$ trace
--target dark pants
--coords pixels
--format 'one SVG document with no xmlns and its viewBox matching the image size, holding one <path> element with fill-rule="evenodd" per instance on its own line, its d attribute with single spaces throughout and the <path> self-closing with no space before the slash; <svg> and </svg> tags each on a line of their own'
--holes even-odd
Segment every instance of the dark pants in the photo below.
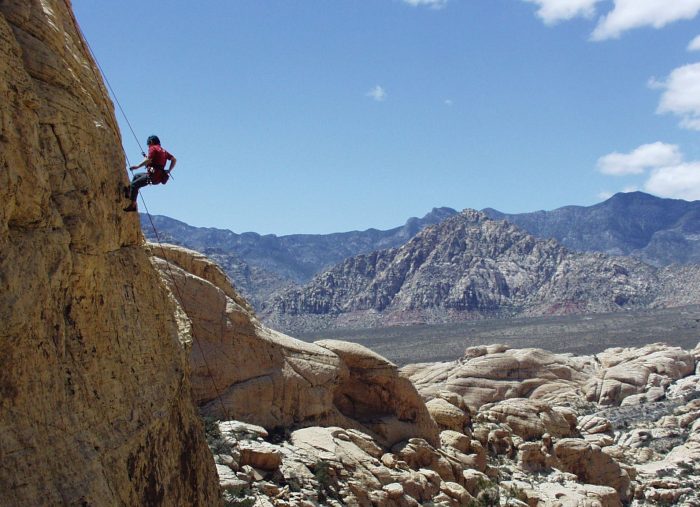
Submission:
<svg viewBox="0 0 700 507">
<path fill-rule="evenodd" d="M 130 190 L 130 197 L 131 201 L 136 201 L 138 195 L 139 189 L 143 187 L 149 185 L 150 181 L 148 173 L 141 173 L 134 176 L 131 183 Z"/>
</svg>

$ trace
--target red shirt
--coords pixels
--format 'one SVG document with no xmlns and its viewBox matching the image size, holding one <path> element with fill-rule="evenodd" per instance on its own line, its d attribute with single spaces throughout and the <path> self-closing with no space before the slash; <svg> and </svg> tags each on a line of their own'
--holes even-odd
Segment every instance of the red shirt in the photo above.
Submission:
<svg viewBox="0 0 700 507">
<path fill-rule="evenodd" d="M 173 156 L 159 145 L 150 145 L 148 152 L 148 158 L 150 159 L 149 170 L 151 181 L 153 184 L 157 184 L 163 181 L 165 174 L 164 168 L 167 161 L 172 160 Z"/>
</svg>

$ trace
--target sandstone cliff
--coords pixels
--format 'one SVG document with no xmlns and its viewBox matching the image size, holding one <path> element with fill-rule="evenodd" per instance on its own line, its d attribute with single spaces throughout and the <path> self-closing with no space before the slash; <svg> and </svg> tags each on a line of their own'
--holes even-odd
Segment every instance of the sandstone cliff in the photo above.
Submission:
<svg viewBox="0 0 700 507">
<path fill-rule="evenodd" d="M 212 430 L 214 453 L 226 497 L 269 505 L 304 506 L 309 505 L 395 507 L 427 505 L 454 507 L 469 505 L 552 506 L 697 505 L 700 500 L 696 485 L 700 475 L 700 379 L 698 368 L 700 348 L 690 351 L 659 344 L 633 349 L 610 349 L 593 358 L 559 355 L 536 349 L 509 349 L 503 346 L 469 348 L 458 362 L 406 366 L 402 371 L 417 383 L 430 413 L 441 430 L 437 444 L 415 436 L 388 446 L 365 431 L 338 427 L 289 428 L 288 434 L 271 434 L 263 428 L 236 421 L 223 422 Z"/>
<path fill-rule="evenodd" d="M 0 505 L 218 505 L 220 501 L 215 471 L 189 392 L 188 366 L 174 317 L 175 308 L 142 246 L 138 218 L 122 214 L 121 190 L 126 181 L 121 143 L 110 100 L 78 30 L 68 2 L 57 0 L 0 1 L 0 318 Z"/>
<path fill-rule="evenodd" d="M 183 322 L 183 335 L 191 324 L 192 343 L 190 357 L 194 398 L 205 414 L 221 419 L 237 419 L 263 426 L 269 431 L 316 425 L 335 426 L 360 430 L 373 436 L 381 445 L 392 445 L 407 438 L 420 437 L 434 444 L 438 439 L 437 427 L 413 385 L 398 373 L 397 366 L 360 345 L 330 340 L 321 341 L 313 344 L 300 341 L 267 328 L 258 321 L 248 303 L 237 294 L 221 269 L 201 254 L 171 245 L 151 245 L 154 261 L 189 319 Z"/>
</svg>

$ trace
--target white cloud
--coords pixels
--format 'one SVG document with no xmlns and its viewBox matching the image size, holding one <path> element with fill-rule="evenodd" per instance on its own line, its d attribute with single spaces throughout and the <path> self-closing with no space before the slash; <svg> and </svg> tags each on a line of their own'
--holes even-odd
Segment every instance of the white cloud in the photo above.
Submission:
<svg viewBox="0 0 700 507">
<path fill-rule="evenodd" d="M 433 9 L 440 9 L 444 8 L 447 4 L 449 0 L 402 0 L 406 3 L 415 7 L 424 6 L 429 7 Z"/>
<path fill-rule="evenodd" d="M 377 84 L 373 89 L 366 93 L 366 97 L 367 96 L 378 102 L 381 102 L 387 99 L 387 94 L 383 87 Z"/>
<path fill-rule="evenodd" d="M 598 169 L 605 174 L 614 175 L 640 174 L 650 170 L 649 175 L 643 186 L 644 191 L 663 197 L 691 200 L 700 200 L 700 161 L 684 161 L 683 155 L 678 146 L 658 142 L 641 146 L 627 154 L 613 153 L 600 158 L 598 162 Z M 636 190 L 637 186 L 629 186 L 622 191 L 627 192 Z M 609 192 L 600 192 L 599 197 L 606 198 Z"/>
<path fill-rule="evenodd" d="M 688 200 L 700 200 L 700 162 L 690 162 L 668 167 L 659 168 L 654 170 L 645 185 L 645 190 L 649 192 L 663 197 L 676 198 Z"/>
<path fill-rule="evenodd" d="M 613 8 L 605 15 L 600 17 L 590 39 L 597 41 L 620 37 L 624 32 L 632 29 L 649 26 L 659 29 L 676 21 L 694 19 L 700 11 L 700 0 L 521 0 L 526 2 L 535 4 L 539 7 L 537 14 L 545 23 L 549 25 L 579 17 L 591 18 L 595 16 L 599 3 L 613 4 Z M 700 36 L 692 43 L 696 46 L 688 50 L 700 50 Z"/>
<path fill-rule="evenodd" d="M 700 51 L 700 35 L 698 35 L 690 42 L 687 48 L 688 51 Z"/>
<path fill-rule="evenodd" d="M 687 65 L 674 69 L 666 80 L 662 82 L 652 79 L 649 84 L 653 88 L 659 88 L 664 90 L 657 110 L 658 114 L 671 113 L 681 118 L 681 126 L 688 129 L 700 130 L 700 63 Z"/>
<path fill-rule="evenodd" d="M 603 174 L 619 176 L 621 175 L 640 174 L 649 169 L 654 169 L 678 164 L 682 162 L 683 156 L 677 145 L 673 145 L 660 142 L 648 144 L 640 146 L 629 153 L 623 153 L 613 152 L 598 159 L 597 168 Z"/>
<path fill-rule="evenodd" d="M 581 16 L 591 18 L 595 13 L 595 8 L 596 4 L 604 0 L 523 0 L 523 1 L 536 4 L 539 8 L 536 14 L 547 24 L 554 24 L 558 22 L 572 19 Z"/>
<path fill-rule="evenodd" d="M 624 32 L 631 29 L 647 26 L 651 26 L 658 29 L 678 20 L 693 19 L 700 11 L 700 0 L 614 0 L 614 9 L 600 20 L 592 35 L 592 40 L 603 40 L 613 38 L 617 38 Z"/>
<path fill-rule="evenodd" d="M 453 106 L 454 104 L 453 100 L 451 99 L 445 99 L 444 102 L 445 105 L 449 107 Z"/>
</svg>

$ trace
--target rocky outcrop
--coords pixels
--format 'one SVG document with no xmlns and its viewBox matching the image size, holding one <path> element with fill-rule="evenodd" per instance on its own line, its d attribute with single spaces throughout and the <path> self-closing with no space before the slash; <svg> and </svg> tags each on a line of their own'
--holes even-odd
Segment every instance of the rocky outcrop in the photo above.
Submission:
<svg viewBox="0 0 700 507">
<path fill-rule="evenodd" d="M 602 405 L 637 404 L 641 402 L 657 401 L 665 396 L 665 389 L 675 381 L 694 373 L 695 359 L 691 353 L 676 347 L 671 347 L 661 344 L 654 344 L 639 348 L 613 348 L 596 355 L 596 359 L 599 363 L 600 373 L 590 380 L 585 387 L 588 399 Z"/>
<path fill-rule="evenodd" d="M 592 358 L 578 358 L 552 353 L 538 349 L 513 349 L 500 345 L 468 348 L 463 359 L 453 362 L 407 365 L 402 370 L 416 386 L 423 396 L 429 399 L 447 391 L 459 395 L 473 413 L 479 410 L 483 405 L 513 398 L 529 398 L 543 400 L 552 405 L 561 405 L 579 400 L 585 396 L 583 387 L 596 369 Z"/>
<path fill-rule="evenodd" d="M 662 277 L 658 269 L 633 259 L 599 254 L 571 252 L 553 240 L 539 240 L 507 222 L 492 220 L 475 210 L 466 210 L 460 214 L 425 229 L 401 247 L 353 257 L 317 276 L 304 287 L 290 289 L 273 298 L 261 312 L 262 318 L 275 328 L 289 331 L 333 327 L 367 327 L 420 322 L 450 322 L 480 318 L 610 312 L 673 303 L 663 285 L 680 276 L 679 268 L 666 268 Z M 700 272 L 700 268 L 683 268 Z M 694 299 L 689 291 L 687 299 Z"/>
<path fill-rule="evenodd" d="M 123 213 L 124 160 L 114 111 L 67 2 L 54 0 L 0 2 L 0 274 L 0 462 L 0 505 L 219 505 L 220 499 L 213 461 L 205 443 L 203 428 L 190 398 L 189 370 L 174 317 L 175 306 L 144 251 L 138 220 Z"/>
<path fill-rule="evenodd" d="M 516 398 L 481 406 L 461 430 L 442 430 L 438 446 L 419 438 L 409 438 L 386 449 L 371 436 L 356 430 L 312 427 L 294 431 L 288 439 L 272 443 L 264 429 L 247 429 L 239 423 L 219 425 L 232 447 L 216 457 L 223 475 L 235 472 L 237 478 L 222 482 L 231 495 L 268 499 L 275 505 L 302 506 L 306 500 L 332 506 L 351 505 L 393 506 L 524 505 L 575 505 L 590 506 L 693 505 L 698 504 L 697 481 L 700 477 L 698 434 L 700 427 L 700 402 L 697 398 L 699 377 L 693 373 L 663 385 L 665 401 L 608 408 L 582 399 L 560 398 L 567 406 L 545 403 L 539 400 Z M 621 356 L 650 359 L 664 350 L 661 344 L 642 349 L 623 351 Z M 449 399 L 458 403 L 458 399 L 443 391 L 435 404 L 444 414 Z M 265 469 L 250 469 L 251 453 L 259 457 Z M 665 347 L 670 354 L 678 353 L 671 347 Z M 482 357 L 470 350 L 467 356 Z"/>
<path fill-rule="evenodd" d="M 555 354 L 539 349 L 512 349 L 503 345 L 469 347 L 460 360 L 446 363 L 408 365 L 401 369 L 361 345 L 331 340 L 303 343 L 265 328 L 213 263 L 193 252 L 175 247 L 153 248 L 155 263 L 190 316 L 192 331 L 209 361 L 216 366 L 214 377 L 195 352 L 190 359 L 200 375 L 194 379 L 205 411 L 218 417 L 242 417 L 247 423 L 228 421 L 215 426 L 220 435 L 210 441 L 226 498 L 255 500 L 264 505 L 355 505 L 396 506 L 430 504 L 444 506 L 479 504 L 539 505 L 563 504 L 620 506 L 624 503 L 693 501 L 697 496 L 690 485 L 699 475 L 696 464 L 696 433 L 700 416 L 697 400 L 699 348 L 687 351 L 659 343 L 630 349 L 614 348 L 590 357 Z M 223 407 L 212 389 L 211 376 L 223 385 Z M 244 391 L 261 380 L 271 385 L 272 395 L 258 389 Z M 241 388 L 238 402 L 230 404 L 229 394 Z M 274 358 L 271 368 L 259 370 L 269 357 Z M 415 383 L 424 400 L 419 400 L 410 381 Z M 244 369 L 251 378 L 234 376 Z M 245 402 L 253 396 L 257 404 Z"/>
<path fill-rule="evenodd" d="M 397 366 L 362 346 L 328 339 L 313 344 L 300 341 L 267 328 L 260 323 L 246 302 L 236 292 L 221 269 L 201 254 L 171 245 L 152 245 L 153 260 L 189 319 L 182 321 L 183 335 L 191 325 L 192 344 L 190 358 L 194 399 L 206 414 L 221 419 L 237 419 L 262 426 L 270 430 L 317 425 L 324 425 L 358 429 L 370 434 L 383 445 L 390 445 L 410 437 L 419 436 L 434 444 L 438 442 L 438 430 L 425 405 L 410 381 L 400 375 Z"/>
<path fill-rule="evenodd" d="M 575 474 L 584 483 L 608 486 L 614 488 L 620 496 L 620 500 L 626 500 L 629 496 L 630 479 L 628 473 L 622 469 L 619 463 L 600 448 L 581 439 L 565 438 L 555 443 L 553 451 L 556 458 L 555 466 L 563 471 Z"/>
<path fill-rule="evenodd" d="M 659 343 L 635 349 L 610 349 L 591 358 L 554 354 L 538 349 L 511 349 L 502 345 L 470 347 L 458 362 L 408 365 L 400 370 L 382 357 L 357 344 L 330 340 L 301 345 L 291 338 L 266 330 L 229 286 L 216 287 L 225 279 L 195 253 L 167 245 L 155 261 L 166 278 L 181 278 L 180 301 L 185 310 L 195 302 L 208 301 L 215 292 L 222 298 L 216 316 L 192 313 L 192 328 L 207 336 L 204 349 L 218 343 L 213 325 L 208 336 L 206 322 L 220 322 L 219 329 L 233 329 L 230 341 L 252 332 L 250 346 L 280 356 L 278 367 L 262 375 L 279 375 L 279 384 L 292 386 L 275 392 L 271 406 L 262 395 L 261 414 L 245 413 L 249 422 L 270 412 L 286 415 L 263 428 L 232 421 L 216 424 L 212 446 L 226 498 L 255 500 L 263 505 L 325 505 L 420 506 L 497 505 L 591 505 L 620 506 L 624 503 L 695 501 L 698 496 L 690 485 L 698 476 L 696 436 L 700 414 L 697 401 L 699 348 L 689 352 Z M 296 420 L 288 415 L 302 413 L 295 403 L 307 397 L 297 390 L 316 389 L 325 410 Z M 285 376 L 291 351 L 309 347 L 306 357 L 297 356 L 293 367 L 309 382 L 304 386 Z M 324 356 L 329 382 L 316 382 L 307 361 Z M 225 359 L 236 370 L 244 367 L 232 356 Z M 417 399 L 409 381 L 414 381 L 425 402 Z M 206 410 L 217 410 L 213 401 L 202 400 Z M 211 349 L 212 359 L 225 353 Z M 230 405 L 231 414 L 241 408 Z"/>
</svg>

